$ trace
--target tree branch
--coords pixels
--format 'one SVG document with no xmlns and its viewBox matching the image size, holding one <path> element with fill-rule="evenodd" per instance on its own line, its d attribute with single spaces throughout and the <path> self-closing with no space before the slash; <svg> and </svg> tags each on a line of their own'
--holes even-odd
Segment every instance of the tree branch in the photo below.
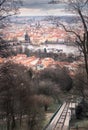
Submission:
<svg viewBox="0 0 88 130">
<path fill-rule="evenodd" d="M 80 35 L 75 32 L 75 31 L 67 29 L 68 28 L 64 27 L 66 26 L 60 23 L 58 24 L 61 25 L 64 29 L 65 31 L 71 33 L 75 34 L 75 36 L 80 40 L 78 41 L 82 42 Z"/>
<path fill-rule="evenodd" d="M 3 0 L 2 2 L 1 0 L 0 6 L 2 6 L 5 2 L 7 0 Z"/>
<path fill-rule="evenodd" d="M 12 14 L 11 14 L 9 15 L 8 15 L 0 17 L 0 21 L 8 17 L 12 16 Z"/>
<path fill-rule="evenodd" d="M 85 32 L 87 32 L 87 26 L 85 22 L 85 20 L 80 9 L 78 9 L 78 14 L 79 14 L 83 24 Z"/>
</svg>

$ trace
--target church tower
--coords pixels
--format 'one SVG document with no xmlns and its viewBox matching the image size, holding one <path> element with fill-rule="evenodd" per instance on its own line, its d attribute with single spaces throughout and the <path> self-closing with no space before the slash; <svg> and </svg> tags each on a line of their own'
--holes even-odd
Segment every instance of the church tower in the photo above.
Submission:
<svg viewBox="0 0 88 130">
<path fill-rule="evenodd" d="M 30 43 L 30 38 L 27 32 L 26 31 L 25 38 L 25 42 Z"/>
</svg>

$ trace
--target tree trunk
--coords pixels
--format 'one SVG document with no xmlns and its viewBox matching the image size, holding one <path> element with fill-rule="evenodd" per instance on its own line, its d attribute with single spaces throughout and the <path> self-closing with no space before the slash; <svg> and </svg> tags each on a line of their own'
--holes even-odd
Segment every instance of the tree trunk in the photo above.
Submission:
<svg viewBox="0 0 88 130">
<path fill-rule="evenodd" d="M 16 126 L 15 118 L 13 114 L 12 117 L 12 122 L 11 126 L 12 130 L 14 130 L 14 129 Z"/>
<path fill-rule="evenodd" d="M 85 66 L 87 77 L 88 80 L 88 58 L 86 53 L 84 51 L 84 56 Z"/>
<path fill-rule="evenodd" d="M 10 130 L 10 117 L 8 115 L 7 120 L 7 130 Z"/>
<path fill-rule="evenodd" d="M 19 119 L 20 123 L 20 127 L 21 127 L 22 121 L 22 112 L 20 112 L 20 121 Z"/>
<path fill-rule="evenodd" d="M 46 112 L 48 108 L 48 107 L 46 104 L 44 107 Z"/>
</svg>

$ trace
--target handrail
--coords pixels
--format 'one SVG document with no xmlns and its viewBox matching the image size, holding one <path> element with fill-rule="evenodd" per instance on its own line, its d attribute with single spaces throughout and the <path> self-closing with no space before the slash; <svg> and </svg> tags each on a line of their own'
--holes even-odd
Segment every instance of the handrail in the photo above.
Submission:
<svg viewBox="0 0 88 130">
<path fill-rule="evenodd" d="M 60 104 L 59 108 L 57 109 L 53 115 L 48 123 L 43 129 L 43 130 L 47 130 L 46 129 L 49 125 L 53 119 L 56 115 L 57 113 L 60 109 L 63 104 Z"/>
</svg>

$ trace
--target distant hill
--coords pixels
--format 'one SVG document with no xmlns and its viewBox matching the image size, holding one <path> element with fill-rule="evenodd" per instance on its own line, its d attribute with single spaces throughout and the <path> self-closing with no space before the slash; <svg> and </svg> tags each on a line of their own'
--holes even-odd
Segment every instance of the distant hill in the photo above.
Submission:
<svg viewBox="0 0 88 130">
<path fill-rule="evenodd" d="M 76 23 L 79 19 L 79 17 L 75 16 L 71 15 L 73 16 L 69 15 L 66 15 L 68 16 L 21 16 L 13 17 L 11 20 L 11 22 L 15 23 L 19 23 L 22 24 L 20 23 L 30 22 L 28 23 L 35 21 L 53 21 L 60 20 L 64 22 L 71 23 Z"/>
</svg>

